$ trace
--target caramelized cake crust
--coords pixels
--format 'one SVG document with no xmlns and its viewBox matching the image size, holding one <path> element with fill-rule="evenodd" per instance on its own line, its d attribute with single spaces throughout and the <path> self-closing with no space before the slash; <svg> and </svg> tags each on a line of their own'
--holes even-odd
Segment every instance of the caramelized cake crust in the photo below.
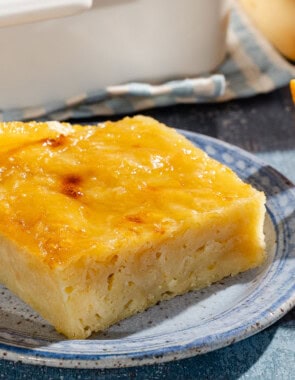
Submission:
<svg viewBox="0 0 295 380">
<path fill-rule="evenodd" d="M 143 310 L 159 301 L 190 290 L 206 286 L 226 276 L 235 274 L 258 265 L 264 260 L 264 239 L 262 230 L 264 217 L 264 195 L 242 181 L 228 168 L 213 160 L 178 133 L 150 118 L 138 116 L 119 121 L 84 127 L 55 122 L 41 123 L 0 123 L 0 228 L 2 239 L 0 258 L 0 280 L 35 309 L 61 332 L 70 338 L 86 338 L 93 331 L 100 330 L 121 319 Z"/>
</svg>

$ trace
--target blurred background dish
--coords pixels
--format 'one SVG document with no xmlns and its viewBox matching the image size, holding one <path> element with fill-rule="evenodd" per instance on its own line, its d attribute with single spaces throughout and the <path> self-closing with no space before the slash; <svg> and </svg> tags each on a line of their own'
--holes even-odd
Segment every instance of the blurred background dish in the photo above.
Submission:
<svg viewBox="0 0 295 380">
<path fill-rule="evenodd" d="M 246 12 L 258 28 L 281 53 L 290 60 L 295 60 L 295 0 L 239 0 Z"/>
<path fill-rule="evenodd" d="M 153 82 L 166 80 L 170 78 L 188 77 L 213 70 L 224 58 L 226 49 L 226 34 L 229 10 L 226 0 L 94 0 L 89 10 L 72 16 L 55 18 L 59 16 L 80 12 L 91 5 L 91 1 L 75 0 L 62 0 L 63 9 L 50 7 L 50 1 L 30 1 L 30 17 L 25 14 L 27 7 L 15 9 L 22 4 L 26 4 L 25 0 L 12 1 L 8 9 L 3 2 L 2 8 L 11 12 L 11 21 L 9 26 L 9 13 L 2 17 L 2 28 L 0 28 L 0 47 L 2 55 L 0 77 L 1 88 L 0 97 L 0 110 L 43 105 L 50 102 L 56 102 L 73 97 L 82 92 L 90 92 L 106 86 L 136 80 Z M 43 2 L 48 8 L 46 17 L 46 9 L 39 10 Z M 56 6 L 56 0 L 51 3 Z"/>
</svg>

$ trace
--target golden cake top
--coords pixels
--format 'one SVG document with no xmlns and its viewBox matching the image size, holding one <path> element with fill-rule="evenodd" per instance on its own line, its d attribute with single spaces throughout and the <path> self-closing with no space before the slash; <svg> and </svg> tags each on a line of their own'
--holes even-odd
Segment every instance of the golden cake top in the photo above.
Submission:
<svg viewBox="0 0 295 380">
<path fill-rule="evenodd" d="M 122 247 L 127 254 L 129 248 L 148 246 L 150 241 L 160 241 L 188 227 L 192 221 L 212 212 L 219 212 L 230 202 L 251 196 L 256 192 L 251 186 L 244 183 L 228 168 L 213 160 L 179 134 L 150 118 L 138 116 L 117 122 L 108 122 L 94 126 L 73 126 L 57 122 L 39 123 L 34 122 L 26 123 L 17 122 L 0 123 L 0 230 L 2 234 L 33 254 L 37 255 L 51 267 L 61 267 L 86 255 L 95 255 L 97 260 L 108 260 Z"/>
</svg>

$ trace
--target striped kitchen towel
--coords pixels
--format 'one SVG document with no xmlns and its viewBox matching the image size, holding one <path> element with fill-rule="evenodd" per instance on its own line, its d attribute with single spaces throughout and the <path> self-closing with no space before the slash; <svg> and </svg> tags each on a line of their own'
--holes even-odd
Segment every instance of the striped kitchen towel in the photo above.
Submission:
<svg viewBox="0 0 295 380">
<path fill-rule="evenodd" d="M 197 103 L 226 101 L 232 99 L 252 96 L 261 93 L 268 92 L 285 85 L 295 76 L 295 67 L 282 58 L 266 40 L 260 35 L 236 6 L 233 7 L 228 35 L 228 54 L 222 65 L 215 72 L 203 77 L 191 78 L 171 81 L 157 85 L 145 83 L 132 83 L 99 89 L 94 93 L 77 94 L 74 98 L 66 99 L 60 104 L 49 104 L 36 108 L 4 110 L 0 113 L 0 119 L 5 121 L 12 120 L 45 119 L 64 120 L 70 118 L 82 118 L 86 117 L 133 113 L 149 108 L 173 105 L 179 103 Z"/>
</svg>

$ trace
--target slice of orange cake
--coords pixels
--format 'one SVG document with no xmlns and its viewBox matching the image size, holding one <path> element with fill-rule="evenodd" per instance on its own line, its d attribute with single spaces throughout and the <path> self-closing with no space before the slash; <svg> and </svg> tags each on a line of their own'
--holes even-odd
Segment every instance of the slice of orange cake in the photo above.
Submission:
<svg viewBox="0 0 295 380">
<path fill-rule="evenodd" d="M 265 195 L 242 181 L 228 168 L 212 159 L 175 131 L 150 118 L 139 116 L 85 127 L 56 122 L 40 123 L 35 122 L 25 123 L 20 122 L 0 123 L 0 281 L 26 302 L 69 338 L 86 338 L 94 331 L 101 330 L 160 301 L 191 290 L 207 286 L 227 276 L 236 274 L 261 264 L 265 256 L 264 249 L 263 222 L 265 213 Z"/>
</svg>

